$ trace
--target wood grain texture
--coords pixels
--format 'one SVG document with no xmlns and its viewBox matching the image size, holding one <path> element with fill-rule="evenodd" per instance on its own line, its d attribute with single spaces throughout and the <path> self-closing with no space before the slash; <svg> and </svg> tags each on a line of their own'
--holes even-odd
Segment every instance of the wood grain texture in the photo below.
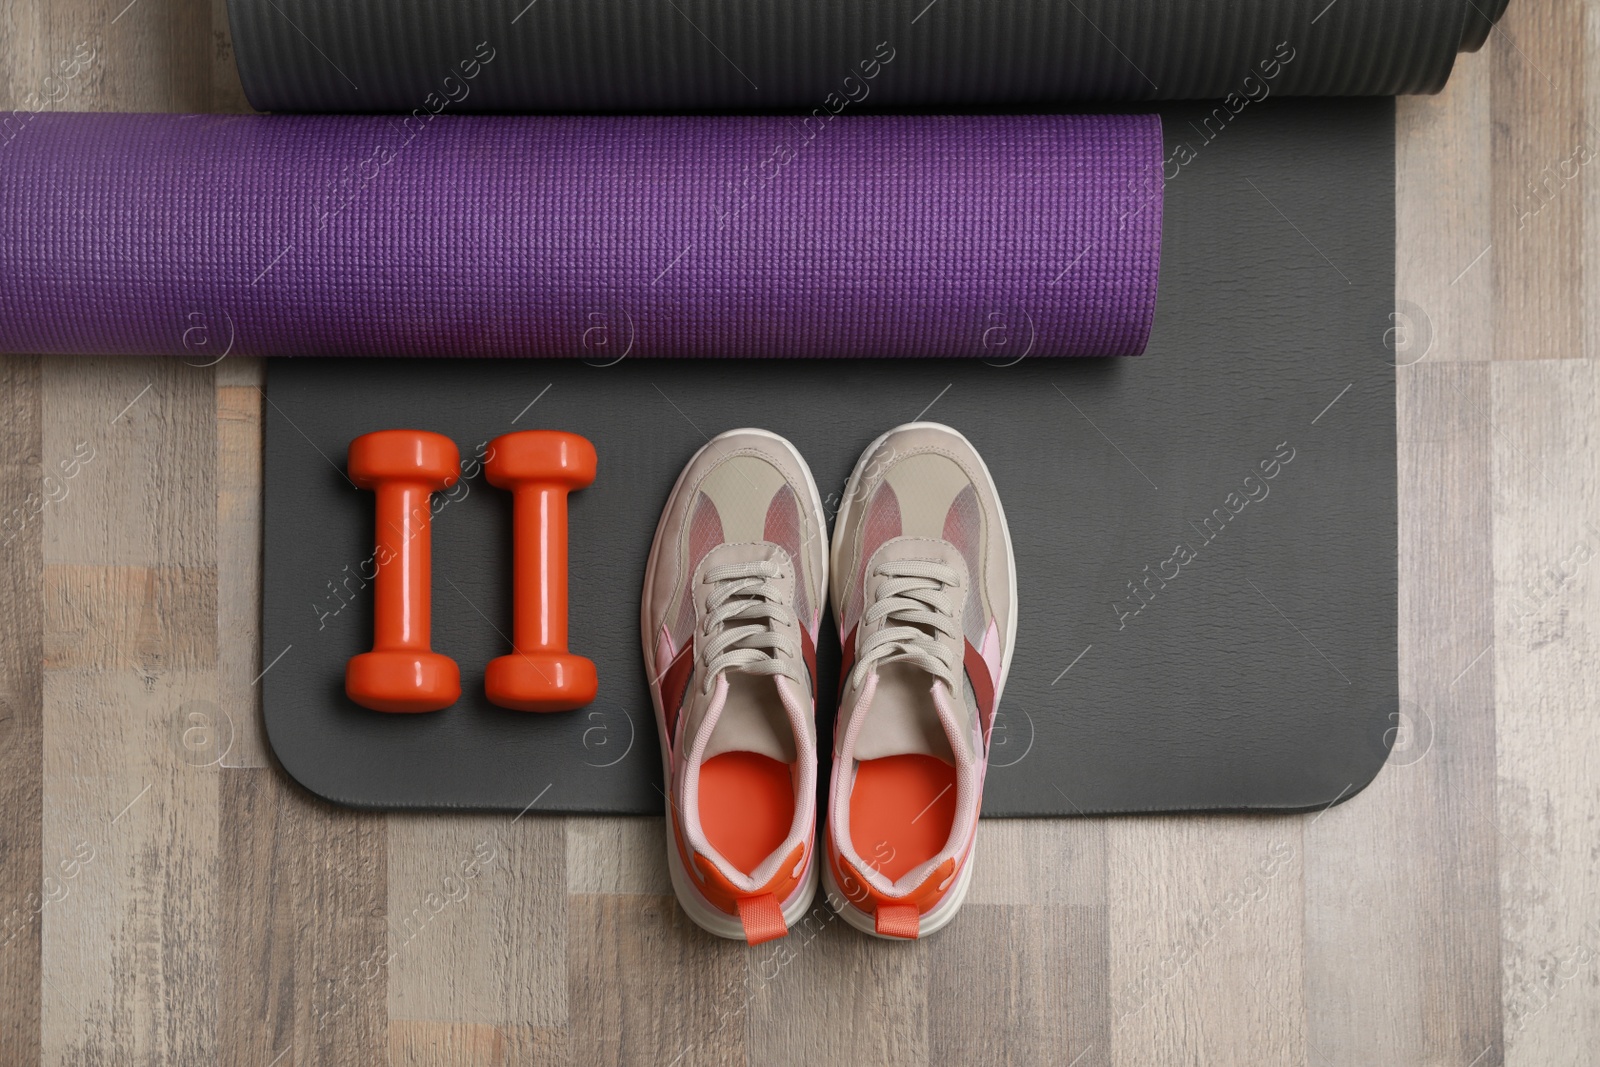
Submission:
<svg viewBox="0 0 1600 1067">
<path fill-rule="evenodd" d="M 1494 1064 L 1501 1054 L 1499 936 L 1492 923 L 1499 909 L 1495 822 L 1494 639 L 1492 620 L 1492 530 L 1487 503 L 1488 447 L 1496 428 L 1491 419 L 1487 365 L 1422 364 L 1402 372 L 1398 386 L 1404 448 L 1400 477 L 1410 506 L 1401 511 L 1401 552 L 1412 581 L 1400 589 L 1401 660 L 1411 664 L 1402 681 L 1403 712 L 1415 709 L 1418 722 L 1431 721 L 1431 747 L 1411 768 L 1425 780 L 1426 803 L 1432 808 L 1425 849 L 1413 849 L 1407 861 L 1415 867 L 1422 896 L 1416 931 L 1426 949 L 1419 960 L 1425 1055 Z"/>
<path fill-rule="evenodd" d="M 1507 1065 L 1562 1067 L 1591 1062 L 1600 1042 L 1600 858 L 1595 844 L 1600 831 L 1600 732 L 1595 665 L 1600 662 L 1600 452 L 1600 377 L 1590 361 L 1542 361 L 1495 366 L 1490 382 L 1494 419 L 1506 432 L 1493 441 L 1498 805 L 1502 907 L 1499 930 L 1504 951 L 1504 1046 Z"/>
<path fill-rule="evenodd" d="M 1118 1004 L 1110 980 L 1110 941 L 1106 849 L 1107 823 L 1085 820 L 999 820 L 980 823 L 976 854 L 984 858 L 975 871 L 967 900 L 973 931 L 959 938 L 932 942 L 928 991 L 931 1062 L 994 1063 L 1072 1063 L 1079 1067 L 1101 1067 L 1112 1062 L 1112 1036 Z M 972 975 L 994 971 L 999 979 L 995 998 L 982 1012 L 950 1010 L 962 1003 Z"/>
<path fill-rule="evenodd" d="M 216 419 L 212 375 L 171 361 L 50 359 L 42 362 L 43 451 L 64 481 L 61 499 L 43 514 L 45 591 L 44 838 L 81 864 L 65 898 L 44 917 L 42 1059 L 48 1062 L 204 1062 L 217 1057 L 216 966 L 217 768 L 207 753 L 188 748 L 191 715 L 217 706 L 214 529 Z"/>
<path fill-rule="evenodd" d="M 568 957 L 568 1036 L 571 1061 L 576 1064 L 673 1064 L 683 1067 L 747 1063 L 747 958 L 751 950 L 703 932 L 685 917 L 672 896 L 637 896 L 617 894 L 570 894 L 566 900 Z"/>
<path fill-rule="evenodd" d="M 968 905 L 962 916 L 963 936 L 929 942 L 929 1062 L 973 1064 L 1072 1064 L 1076 1067 L 1094 1067 L 1112 1062 L 1111 1031 L 1105 969 L 1108 931 L 1105 905 Z M 981 976 L 987 991 L 981 1000 L 981 1016 L 955 1009 L 972 1000 L 973 977 Z"/>
<path fill-rule="evenodd" d="M 1584 112 L 1586 69 L 1586 10 L 1593 5 L 1552 0 L 1510 4 L 1487 46 L 1492 85 L 1489 106 L 1492 122 L 1493 195 L 1488 209 L 1493 244 L 1495 359 L 1579 358 L 1582 354 L 1584 312 L 1583 287 L 1584 184 L 1594 184 L 1588 173 L 1600 160 L 1600 136 Z"/>
<path fill-rule="evenodd" d="M 817 904 L 787 938 L 746 950 L 742 980 L 725 1030 L 748 1036 L 748 1062 L 793 1065 L 858 1062 L 888 1065 L 917 1065 L 941 1062 L 930 1050 L 929 998 L 935 987 L 932 959 L 934 940 L 888 945 L 861 935 L 832 913 L 819 895 Z M 960 1001 L 945 1004 L 945 1011 L 989 1010 L 990 1001 L 984 994 L 981 1009 Z"/>
<path fill-rule="evenodd" d="M 211 65 L 211 105 L 209 109 L 214 112 L 247 114 L 253 111 L 245 97 L 234 56 L 234 52 L 227 11 L 227 0 L 211 0 L 210 22 L 204 27 L 208 30 Z"/>
<path fill-rule="evenodd" d="M 396 815 L 388 819 L 388 1015 L 394 1020 L 473 1024 L 510 1035 L 560 1030 L 567 1020 L 566 841 L 561 820 L 536 817 Z M 437 981 L 441 970 L 461 977 L 447 984 Z"/>
<path fill-rule="evenodd" d="M 259 710 L 258 682 L 261 675 L 259 594 L 261 570 L 261 450 L 264 371 L 262 361 L 223 358 L 215 370 L 218 456 L 216 610 L 219 699 L 231 737 L 222 761 L 226 766 L 259 767 L 269 765 L 268 747 Z M 200 323 L 196 346 L 205 350 L 225 342 L 226 334 Z M 208 351 L 197 361 L 204 363 L 217 358 Z"/>
<path fill-rule="evenodd" d="M 1309 1045 L 1329 1062 L 1500 1062 L 1500 1024 L 1494 815 L 1493 650 L 1485 589 L 1490 583 L 1488 367 L 1475 362 L 1449 363 L 1430 359 L 1398 371 L 1401 575 L 1400 606 L 1401 702 L 1390 727 L 1394 752 L 1384 772 L 1360 797 L 1313 820 L 1306 828 L 1307 986 L 1311 1014 Z M 1358 966 L 1365 980 L 1351 982 L 1351 966 Z"/>
<path fill-rule="evenodd" d="M 217 879 L 219 935 L 227 948 L 218 963 L 219 1063 L 243 1067 L 266 1064 L 383 1064 L 387 1062 L 387 838 L 385 817 L 336 809 L 306 795 L 274 767 L 221 770 Z"/>
<path fill-rule="evenodd" d="M 1107 831 L 1107 905 L 1110 915 L 1111 1063 L 1132 1066 L 1153 1063 L 1307 1063 L 1305 995 L 1303 985 L 1303 818 L 1182 817 L 1115 820 Z"/>
<path fill-rule="evenodd" d="M 1588 1064 L 1600 1040 L 1596 667 L 1600 646 L 1600 380 L 1593 364 L 1600 319 L 1586 310 L 1585 265 L 1600 254 L 1600 181 L 1563 163 L 1576 145 L 1600 151 L 1600 2 L 1515 0 L 1484 54 L 1463 57 L 1445 94 L 1399 104 L 1396 327 L 1425 325 L 1427 341 L 1399 349 L 1402 706 L 1394 721 L 1396 758 L 1361 796 L 1318 815 L 1262 819 L 1140 818 L 983 824 L 968 912 L 935 939 L 909 947 L 864 939 L 819 907 L 789 940 L 749 949 L 711 939 L 685 920 L 670 895 L 659 819 L 379 816 L 336 809 L 306 796 L 272 763 L 257 711 L 261 364 L 219 356 L 212 323 L 185 361 L 0 357 L 0 515 L 25 504 L 31 517 L 0 554 L 0 912 L 23 920 L 1 931 L 0 1063 L 297 1065 L 950 1063 L 1538 1065 Z M 58 108 L 244 111 L 221 0 L 0 0 L 0 103 L 19 108 L 62 63 L 87 54 Z"/>
<path fill-rule="evenodd" d="M 1427 1063 L 1443 1055 L 1419 1020 L 1433 1013 L 1453 1018 L 1483 1008 L 1482 987 L 1493 982 L 1492 964 L 1469 977 L 1454 967 L 1438 1004 L 1428 977 L 1439 969 L 1435 948 L 1417 936 L 1440 906 L 1482 908 L 1485 879 L 1481 869 L 1467 898 L 1442 900 L 1439 870 L 1430 860 L 1437 843 L 1463 833 L 1488 834 L 1481 808 L 1458 826 L 1430 760 L 1435 739 L 1452 748 L 1482 743 L 1482 703 L 1474 704 L 1478 730 L 1460 741 L 1454 731 L 1458 695 L 1484 693 L 1481 680 L 1458 683 L 1459 693 L 1427 666 L 1442 661 L 1463 666 L 1489 641 L 1482 615 L 1445 628 L 1437 620 L 1483 593 L 1488 537 L 1488 423 L 1462 416 L 1485 400 L 1450 362 L 1476 363 L 1493 359 L 1493 262 L 1489 153 L 1489 65 L 1467 62 L 1439 98 L 1400 100 L 1397 109 L 1397 325 L 1416 332 L 1395 347 L 1399 428 L 1401 704 L 1390 720 L 1390 763 L 1357 800 L 1311 819 L 1305 830 L 1307 1043 L 1313 1063 Z M 1448 637 L 1466 637 L 1469 650 L 1438 647 Z M 1492 1035 L 1494 1020 L 1480 1014 L 1472 1025 Z M 1477 795 L 1494 788 L 1480 764 Z"/>
<path fill-rule="evenodd" d="M 1582 3 L 1584 40 L 1584 124 L 1591 146 L 1600 141 L 1600 73 L 1590 69 L 1600 55 L 1600 3 L 1591 0 Z M 1576 190 L 1583 200 L 1582 261 L 1586 278 L 1592 279 L 1586 268 L 1600 256 L 1600 181 L 1595 180 L 1587 171 L 1594 169 L 1591 163 Z M 1600 351 L 1600 314 L 1592 313 L 1580 303 L 1583 326 L 1583 357 L 1592 360 Z M 1580 283 L 1580 299 L 1584 290 Z"/>
<path fill-rule="evenodd" d="M 1444 91 L 1437 96 L 1400 98 L 1396 105 L 1396 312 L 1389 343 L 1396 363 L 1404 367 L 1425 360 L 1487 360 L 1494 357 L 1492 318 L 1496 253 L 1491 219 L 1493 215 L 1489 64 L 1470 59 L 1460 63 Z"/>
<path fill-rule="evenodd" d="M 186 765 L 175 757 L 171 725 L 180 707 L 214 695 L 214 675 L 177 671 L 149 673 L 127 669 L 47 670 L 45 678 L 44 827 L 47 863 L 71 856 L 81 864 L 62 901 L 45 913 L 43 929 L 43 1057 L 46 1062 L 121 1063 L 184 1063 L 212 1061 L 216 1047 L 216 896 L 213 872 L 217 847 L 217 770 Z"/>
<path fill-rule="evenodd" d="M 662 820 L 658 818 L 573 816 L 565 819 L 567 852 L 566 861 L 568 892 L 576 894 L 598 894 L 671 895 L 672 889 L 666 863 L 665 830 Z"/>
<path fill-rule="evenodd" d="M 23 1063 L 38 1061 L 42 1001 L 41 940 L 42 916 L 61 891 L 63 877 L 76 870 L 71 856 L 46 861 L 43 851 L 43 718 L 44 606 L 41 509 L 48 506 L 40 446 L 42 393 L 38 358 L 0 356 L 0 816 L 0 1006 L 0 1044 Z"/>
</svg>

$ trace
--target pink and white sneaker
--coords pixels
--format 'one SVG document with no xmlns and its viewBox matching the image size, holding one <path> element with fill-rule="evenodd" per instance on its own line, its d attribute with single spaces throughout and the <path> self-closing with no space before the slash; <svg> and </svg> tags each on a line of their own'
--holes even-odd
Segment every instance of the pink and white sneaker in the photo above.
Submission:
<svg viewBox="0 0 1600 1067">
<path fill-rule="evenodd" d="M 842 641 L 841 690 L 827 822 L 826 888 L 831 906 L 854 927 L 886 938 L 916 938 L 939 930 L 953 918 L 967 892 L 992 724 L 1016 641 L 1016 571 L 1008 529 L 995 486 L 981 458 L 962 434 L 937 423 L 910 423 L 890 431 L 867 448 L 851 476 L 834 528 L 832 543 L 832 603 Z"/>
<path fill-rule="evenodd" d="M 641 604 L 642 643 L 661 743 L 667 798 L 667 845 L 672 881 L 682 908 L 696 923 L 716 935 L 757 944 L 783 935 L 811 907 L 817 884 L 814 843 L 816 821 L 815 646 L 827 581 L 826 529 L 820 497 L 806 463 L 787 441 L 763 430 L 743 429 L 723 433 L 697 452 L 680 476 L 665 506 L 649 557 Z"/>
</svg>

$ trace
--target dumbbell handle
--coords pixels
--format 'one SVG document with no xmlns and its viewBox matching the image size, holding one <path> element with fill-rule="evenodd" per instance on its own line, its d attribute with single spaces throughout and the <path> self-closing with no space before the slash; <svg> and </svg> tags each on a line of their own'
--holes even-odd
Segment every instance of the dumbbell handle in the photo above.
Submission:
<svg viewBox="0 0 1600 1067">
<path fill-rule="evenodd" d="M 568 494 L 572 488 L 590 485 L 595 475 L 596 458 L 592 444 L 578 435 L 556 431 L 532 430 L 501 435 L 492 442 L 485 466 L 488 482 L 513 493 L 513 649 L 486 665 L 484 691 L 490 702 L 511 710 L 542 713 L 575 709 L 594 700 L 598 684 L 594 662 L 568 651 Z"/>
<path fill-rule="evenodd" d="M 430 490 L 422 484 L 388 480 L 376 486 L 376 571 L 374 595 L 374 650 L 424 650 L 429 647 L 431 626 L 431 527 Z"/>
<path fill-rule="evenodd" d="M 552 650 L 566 651 L 568 640 L 568 491 L 564 486 L 526 482 L 516 486 L 513 492 L 514 558 L 514 645 L 517 651 Z"/>
</svg>

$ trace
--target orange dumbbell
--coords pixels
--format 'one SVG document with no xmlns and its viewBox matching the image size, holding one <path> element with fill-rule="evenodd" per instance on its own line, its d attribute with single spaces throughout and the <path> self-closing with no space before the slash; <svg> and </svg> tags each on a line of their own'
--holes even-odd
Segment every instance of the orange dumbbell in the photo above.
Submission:
<svg viewBox="0 0 1600 1067">
<path fill-rule="evenodd" d="M 375 636 L 373 650 L 353 657 L 347 663 L 345 689 L 351 701 L 381 712 L 428 712 L 448 707 L 460 698 L 460 671 L 453 659 L 430 650 L 431 606 L 431 493 L 453 486 L 459 477 L 459 451 L 449 438 L 427 431 L 389 430 L 365 434 L 352 441 L 348 452 L 348 473 L 357 486 L 376 493 L 376 570 L 373 599 Z"/>
<path fill-rule="evenodd" d="M 491 703 L 513 710 L 544 712 L 572 710 L 594 701 L 597 690 L 597 672 L 592 660 L 568 652 L 568 493 L 593 483 L 597 461 L 594 445 L 579 435 L 556 431 L 524 431 L 504 435 L 492 441 L 484 469 L 489 483 L 514 492 L 514 578 L 513 651 L 488 663 L 484 688 Z"/>
</svg>

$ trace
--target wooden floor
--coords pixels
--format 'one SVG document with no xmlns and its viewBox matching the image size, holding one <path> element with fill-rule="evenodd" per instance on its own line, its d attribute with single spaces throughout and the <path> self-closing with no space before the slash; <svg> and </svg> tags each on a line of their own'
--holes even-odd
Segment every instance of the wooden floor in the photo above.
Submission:
<svg viewBox="0 0 1600 1067">
<path fill-rule="evenodd" d="M 1587 165 L 1600 149 L 1600 0 L 1517 0 L 1484 52 L 1463 58 L 1445 94 L 1399 105 L 1399 399 L 1401 712 L 1392 763 L 1363 794 L 1316 817 L 1171 818 L 985 823 L 970 901 L 958 923 L 924 943 L 886 946 L 848 931 L 823 908 L 787 941 L 751 950 L 698 933 L 673 906 L 657 819 L 386 816 L 340 811 L 308 798 L 271 766 L 255 708 L 261 366 L 245 360 L 173 360 L 0 357 L 0 1064 L 158 1065 L 1048 1063 L 1062 1065 L 1593 1065 L 1600 1056 L 1600 322 L 1587 269 L 1600 253 L 1600 185 Z M 219 0 L 0 0 L 0 105 L 84 110 L 245 111 Z"/>
</svg>

